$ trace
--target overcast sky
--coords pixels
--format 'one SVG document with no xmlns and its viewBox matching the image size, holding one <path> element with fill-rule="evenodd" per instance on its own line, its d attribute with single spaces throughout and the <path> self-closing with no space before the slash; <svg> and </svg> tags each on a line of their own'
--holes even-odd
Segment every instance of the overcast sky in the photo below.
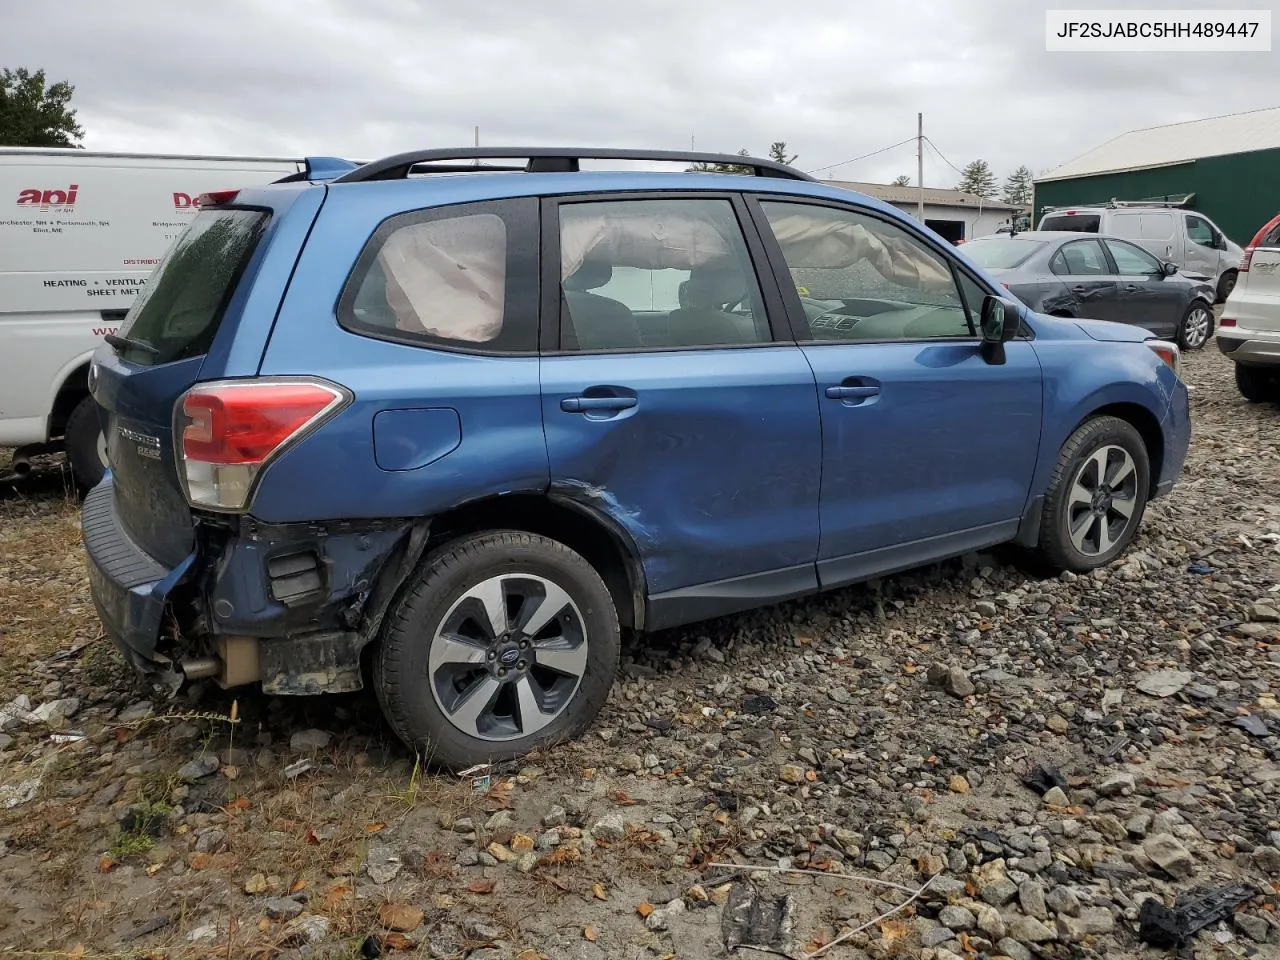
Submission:
<svg viewBox="0 0 1280 960">
<path fill-rule="evenodd" d="M 408 148 L 470 145 L 476 123 L 483 143 L 687 148 L 764 153 L 772 140 L 785 140 L 805 171 L 836 163 L 915 136 L 917 111 L 923 111 L 926 136 L 956 165 L 985 157 L 1001 178 L 1022 162 L 1040 173 L 1130 129 L 1277 105 L 1280 54 L 1046 54 L 1044 9 L 1120 6 L 1118 2 L 1018 0 L 523 0 L 225 0 L 198 3 L 181 0 L 0 0 L 0 66 L 45 68 L 51 79 L 72 82 L 87 149 L 293 156 L 324 154 L 366 159 Z M 914 142 L 862 161 L 825 170 L 824 177 L 881 182 L 916 171 Z M 1164 1 L 1127 7 L 1223 9 L 1274 6 L 1254 0 Z M 925 185 L 953 187 L 958 174 L 936 154 L 926 150 Z"/>
</svg>

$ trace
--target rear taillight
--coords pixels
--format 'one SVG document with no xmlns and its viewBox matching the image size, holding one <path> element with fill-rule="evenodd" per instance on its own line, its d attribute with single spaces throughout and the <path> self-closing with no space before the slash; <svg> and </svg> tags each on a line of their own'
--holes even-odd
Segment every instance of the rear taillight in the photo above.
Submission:
<svg viewBox="0 0 1280 960">
<path fill-rule="evenodd" d="M 175 425 L 179 472 L 190 505 L 225 511 L 238 511 L 247 508 L 255 481 L 264 466 L 288 446 L 338 412 L 350 402 L 350 394 L 339 386 L 315 379 L 266 379 L 216 382 L 194 386 L 179 401 Z"/>
<path fill-rule="evenodd" d="M 1165 362 L 1176 375 L 1180 373 L 1181 360 L 1179 347 L 1174 343 L 1166 341 L 1151 339 L 1144 343 Z"/>
<path fill-rule="evenodd" d="M 1237 319 L 1225 316 L 1220 318 L 1218 325 L 1221 327 L 1233 327 L 1237 326 Z"/>
<path fill-rule="evenodd" d="M 1252 256 L 1256 248 L 1264 245 L 1266 239 L 1280 224 L 1280 213 L 1259 229 L 1244 250 L 1241 263 L 1238 269 L 1240 273 L 1249 272 Z"/>
</svg>

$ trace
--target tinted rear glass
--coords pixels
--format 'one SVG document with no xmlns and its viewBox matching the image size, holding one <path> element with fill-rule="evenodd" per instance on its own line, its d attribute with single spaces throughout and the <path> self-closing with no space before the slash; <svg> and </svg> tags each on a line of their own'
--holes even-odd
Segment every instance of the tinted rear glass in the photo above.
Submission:
<svg viewBox="0 0 1280 960">
<path fill-rule="evenodd" d="M 1077 214 L 1075 215 L 1053 215 L 1043 218 L 1038 229 L 1042 231 L 1065 231 L 1095 233 L 1099 232 L 1100 222 L 1100 216 L 1091 214 Z"/>
<path fill-rule="evenodd" d="M 1011 239 L 977 239 L 965 245 L 963 252 L 968 259 L 981 267 L 993 269 L 1006 269 L 1016 267 L 1026 261 L 1042 244 L 1035 241 Z"/>
<path fill-rule="evenodd" d="M 124 348 L 133 362 L 159 364 L 207 353 L 238 280 L 261 237 L 270 215 L 260 211 L 226 209 L 202 211 L 175 243 L 151 277 L 121 325 L 118 336 L 150 346 L 154 351 Z"/>
</svg>

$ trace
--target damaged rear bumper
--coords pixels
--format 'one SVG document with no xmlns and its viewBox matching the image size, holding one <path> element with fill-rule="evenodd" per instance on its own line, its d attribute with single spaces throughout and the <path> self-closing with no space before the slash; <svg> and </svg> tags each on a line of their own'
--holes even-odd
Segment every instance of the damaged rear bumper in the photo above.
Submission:
<svg viewBox="0 0 1280 960">
<path fill-rule="evenodd" d="M 419 561 L 427 541 L 428 520 L 397 520 L 269 525 L 246 518 L 220 518 L 198 521 L 195 551 L 172 569 L 160 564 L 131 540 L 116 514 L 110 475 L 87 496 L 81 513 L 92 597 L 107 634 L 135 669 L 177 686 L 185 676 L 211 677 L 225 687 L 261 681 L 264 691 L 285 694 L 357 691 L 363 685 L 359 653 L 375 634 L 398 588 Z"/>
</svg>

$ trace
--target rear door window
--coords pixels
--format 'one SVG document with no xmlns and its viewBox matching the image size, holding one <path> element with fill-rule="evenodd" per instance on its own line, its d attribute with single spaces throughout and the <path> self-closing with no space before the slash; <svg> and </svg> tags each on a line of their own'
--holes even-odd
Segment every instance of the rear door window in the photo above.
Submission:
<svg viewBox="0 0 1280 960">
<path fill-rule="evenodd" d="M 257 209 L 203 210 L 171 248 L 127 314 L 117 335 L 141 345 L 142 349 L 128 349 L 130 360 L 141 364 L 162 364 L 207 353 L 235 288 L 268 223 L 269 213 Z"/>
<path fill-rule="evenodd" d="M 1057 214 L 1044 217 L 1039 228 L 1043 231 L 1061 231 L 1095 233 L 1099 232 L 1101 217 L 1096 214 Z"/>
<path fill-rule="evenodd" d="M 1055 275 L 1070 276 L 1104 276 L 1110 272 L 1101 246 L 1097 240 L 1082 240 L 1067 243 L 1051 258 L 1050 269 Z"/>
<path fill-rule="evenodd" d="M 559 205 L 561 281 L 560 349 L 568 351 L 603 351 L 721 347 L 772 342 L 772 334 L 742 230 L 730 199 L 656 197 L 652 198 L 565 202 Z"/>
</svg>

